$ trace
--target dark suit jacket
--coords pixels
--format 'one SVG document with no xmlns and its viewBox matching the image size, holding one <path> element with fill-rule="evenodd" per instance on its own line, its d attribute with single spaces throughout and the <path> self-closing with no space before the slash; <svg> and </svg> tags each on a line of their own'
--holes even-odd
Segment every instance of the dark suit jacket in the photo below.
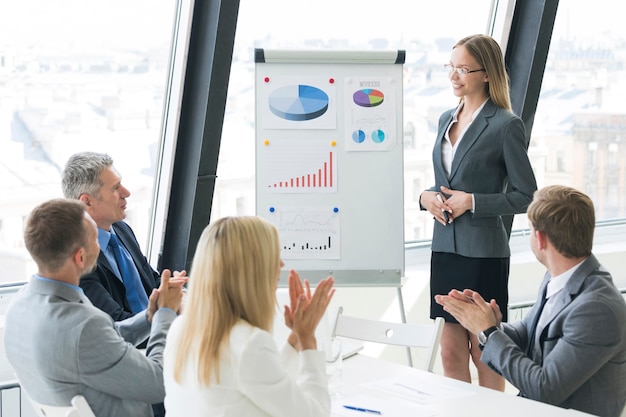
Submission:
<svg viewBox="0 0 626 417">
<path fill-rule="evenodd" d="M 610 275 L 592 255 L 580 265 L 560 292 L 554 295 L 557 303 L 551 311 L 546 323 L 537 328 L 539 337 L 535 340 L 531 357 L 526 356 L 530 329 L 538 310 L 539 302 L 523 320 L 512 324 L 503 323 L 504 332 L 495 332 L 489 338 L 482 353 L 481 360 L 502 375 L 528 398 L 605 417 L 619 417 L 626 402 L 626 305 L 621 294 L 614 284 Z M 551 276 L 547 274 L 539 290 L 540 297 Z"/>
<path fill-rule="evenodd" d="M 467 257 L 484 258 L 494 257 L 501 258 L 510 256 L 508 241 L 508 233 L 503 222 L 502 216 L 525 212 L 533 197 L 533 193 L 537 188 L 535 177 L 527 155 L 527 148 L 524 125 L 521 119 L 510 112 L 497 106 L 489 99 L 465 133 L 456 151 L 452 164 L 449 179 L 446 175 L 442 160 L 442 143 L 444 134 L 452 119 L 455 109 L 445 112 L 440 118 L 437 138 L 433 150 L 433 160 L 435 179 L 435 184 L 429 191 L 439 191 L 441 186 L 474 194 L 475 212 L 468 211 L 446 226 L 436 222 L 433 230 L 432 251 L 454 253 Z M 511 191 L 506 191 L 507 184 L 511 185 Z"/>
<path fill-rule="evenodd" d="M 115 274 L 101 249 L 98 259 L 96 270 L 80 278 L 80 286 L 93 305 L 107 313 L 117 322 L 133 315 L 126 298 L 126 290 L 123 284 Z M 149 296 L 154 288 L 158 288 L 160 281 L 160 274 L 152 268 L 143 254 L 132 230 L 129 225 L 124 222 L 118 222 L 112 226 L 121 243 L 129 252 L 137 269 L 147 295 Z"/>
</svg>

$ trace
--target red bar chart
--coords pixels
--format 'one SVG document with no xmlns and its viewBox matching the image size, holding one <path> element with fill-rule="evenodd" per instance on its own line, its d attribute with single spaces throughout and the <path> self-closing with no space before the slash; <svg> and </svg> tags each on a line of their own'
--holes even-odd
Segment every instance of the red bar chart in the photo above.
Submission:
<svg viewBox="0 0 626 417">
<path fill-rule="evenodd" d="M 284 181 L 277 181 L 267 187 L 274 188 L 333 188 L 333 152 L 329 152 L 327 160 L 322 162 L 321 167 L 312 172 L 308 172 L 298 176 L 284 179 Z"/>
<path fill-rule="evenodd" d="M 300 142 L 272 140 L 269 145 L 263 148 L 263 164 L 268 168 L 263 171 L 265 175 L 263 180 L 266 188 L 269 192 L 284 193 L 332 193 L 337 191 L 337 163 L 336 150 L 332 146 L 318 143 L 304 144 Z"/>
</svg>

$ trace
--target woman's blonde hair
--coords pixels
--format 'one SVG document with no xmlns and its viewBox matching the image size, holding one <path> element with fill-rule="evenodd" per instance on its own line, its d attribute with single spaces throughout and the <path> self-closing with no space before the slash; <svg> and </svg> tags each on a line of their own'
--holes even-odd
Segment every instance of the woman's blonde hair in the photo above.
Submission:
<svg viewBox="0 0 626 417">
<path fill-rule="evenodd" d="M 222 355 L 226 352 L 231 329 L 241 319 L 258 328 L 271 332 L 276 306 L 276 292 L 280 263 L 280 253 L 278 233 L 272 224 L 258 217 L 250 216 L 222 218 L 207 226 L 200 237 L 190 272 L 189 286 L 184 311 L 181 317 L 182 325 L 180 337 L 176 342 L 176 356 L 174 360 L 174 378 L 181 384 L 184 366 L 190 361 L 198 363 L 197 374 L 199 384 L 209 386 L 213 376 L 219 382 L 220 372 L 219 366 Z"/>
<path fill-rule="evenodd" d="M 466 37 L 460 40 L 455 44 L 454 48 L 461 45 L 465 47 L 467 51 L 477 62 L 485 70 L 489 80 L 487 84 L 487 91 L 493 102 L 499 107 L 512 111 L 509 87 L 509 79 L 507 74 L 503 55 L 500 46 L 492 37 L 486 35 L 479 34 Z"/>
</svg>

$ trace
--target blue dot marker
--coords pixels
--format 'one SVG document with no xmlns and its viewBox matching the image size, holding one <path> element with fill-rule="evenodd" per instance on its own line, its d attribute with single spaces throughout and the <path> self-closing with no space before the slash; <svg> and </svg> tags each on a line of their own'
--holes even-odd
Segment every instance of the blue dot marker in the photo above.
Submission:
<svg viewBox="0 0 626 417">
<path fill-rule="evenodd" d="M 275 212 L 275 208 L 274 207 L 270 207 L 269 210 L 271 213 Z"/>
</svg>

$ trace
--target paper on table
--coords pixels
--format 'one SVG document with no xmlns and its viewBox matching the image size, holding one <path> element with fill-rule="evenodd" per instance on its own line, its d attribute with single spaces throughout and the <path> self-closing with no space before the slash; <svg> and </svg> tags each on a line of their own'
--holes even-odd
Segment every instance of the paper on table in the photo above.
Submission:
<svg viewBox="0 0 626 417">
<path fill-rule="evenodd" d="M 366 413 L 359 411 L 347 409 L 342 406 L 346 405 L 368 409 L 381 411 L 381 416 L 404 417 L 413 417 L 417 416 L 424 417 L 433 417 L 437 413 L 409 402 L 396 399 L 385 399 L 368 396 L 358 395 L 360 396 L 346 396 L 332 399 L 332 410 L 331 412 L 333 416 L 352 417 L 373 417 L 377 414 Z"/>
<path fill-rule="evenodd" d="M 474 394 L 472 392 L 431 383 L 425 384 L 419 384 L 418 381 L 401 379 L 386 379 L 364 384 L 364 385 L 408 400 L 422 404 L 452 399 Z"/>
</svg>

